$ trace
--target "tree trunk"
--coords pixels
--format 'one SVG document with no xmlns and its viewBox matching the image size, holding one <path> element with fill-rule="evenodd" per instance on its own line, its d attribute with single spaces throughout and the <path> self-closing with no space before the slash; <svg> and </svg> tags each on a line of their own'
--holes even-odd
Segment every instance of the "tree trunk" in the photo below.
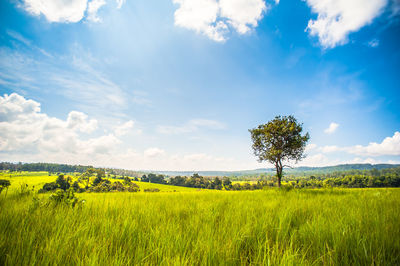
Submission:
<svg viewBox="0 0 400 266">
<path fill-rule="evenodd" d="M 276 162 L 275 167 L 276 165 L 276 169 L 278 181 L 278 186 L 280 189 L 281 185 L 282 172 L 283 168 L 281 162 Z"/>
</svg>

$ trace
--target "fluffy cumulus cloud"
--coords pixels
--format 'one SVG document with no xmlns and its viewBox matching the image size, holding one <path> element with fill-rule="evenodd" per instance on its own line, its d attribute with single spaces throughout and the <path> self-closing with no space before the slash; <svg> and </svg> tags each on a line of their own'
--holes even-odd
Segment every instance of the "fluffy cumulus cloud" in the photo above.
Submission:
<svg viewBox="0 0 400 266">
<path fill-rule="evenodd" d="M 101 20 L 101 19 L 97 14 L 98 10 L 107 3 L 103 0 L 92 0 L 92 1 L 88 3 L 87 14 L 87 19 L 94 22 L 100 22 Z"/>
<path fill-rule="evenodd" d="M 48 21 L 53 22 L 77 22 L 81 20 L 84 16 L 85 12 L 87 8 L 87 0 L 72 0 L 68 1 L 62 0 L 54 0 L 50 1 L 46 0 L 24 0 L 24 6 L 26 10 L 34 15 L 44 15 Z"/>
<path fill-rule="evenodd" d="M 336 131 L 339 126 L 340 125 L 334 122 L 333 122 L 331 123 L 330 123 L 329 127 L 324 130 L 325 133 L 328 134 L 332 134 Z"/>
<path fill-rule="evenodd" d="M 124 135 L 135 131 L 135 123 L 131 120 L 114 127 L 113 133 L 101 134 L 98 129 L 98 122 L 81 112 L 71 111 L 65 120 L 49 116 L 41 111 L 41 105 L 36 101 L 28 99 L 16 93 L 10 95 L 0 96 L 0 161 L 49 162 L 115 167 L 130 169 L 197 170 L 218 169 L 234 169 L 245 168 L 245 163 L 227 158 L 211 156 L 203 153 L 185 154 L 169 154 L 163 149 L 156 147 L 145 148 L 141 151 L 135 151 L 119 138 Z M 192 120 L 193 125 L 202 126 L 206 125 L 219 127 L 221 125 L 210 120 Z"/>
<path fill-rule="evenodd" d="M 76 111 L 72 111 L 68 114 L 67 123 L 67 128 L 72 129 L 76 129 L 82 132 L 89 133 L 93 132 L 97 127 L 97 121 L 93 119 L 89 120 L 87 115 L 81 112 Z"/>
<path fill-rule="evenodd" d="M 0 153 L 2 156 L 9 155 L 21 156 L 26 159 L 64 162 L 69 161 L 75 163 L 80 163 L 75 159 L 82 159 L 94 157 L 99 153 L 106 154 L 112 151 L 120 142 L 119 138 L 112 134 L 89 138 L 83 134 L 92 133 L 97 127 L 97 121 L 93 119 L 89 119 L 87 115 L 80 112 L 74 111 L 70 112 L 66 120 L 51 117 L 41 112 L 40 104 L 35 101 L 27 99 L 20 95 L 15 93 L 8 95 L 0 96 Z"/>
<path fill-rule="evenodd" d="M 352 147 L 351 146 L 348 150 L 350 153 L 359 155 L 364 156 L 400 156 L 400 132 L 395 132 L 393 136 L 391 137 L 387 137 L 380 143 L 373 142 L 366 146 L 359 145 Z"/>
<path fill-rule="evenodd" d="M 98 10 L 103 6 L 107 4 L 105 0 L 23 0 L 22 7 L 30 13 L 37 16 L 42 15 L 50 22 L 60 22 L 73 23 L 81 21 L 86 15 L 87 20 L 94 22 L 100 22 L 101 18 L 97 14 Z M 121 8 L 125 1 L 126 0 L 116 0 L 117 8 Z"/>
<path fill-rule="evenodd" d="M 310 165 L 332 165 L 342 163 L 397 163 L 400 155 L 400 132 L 395 132 L 392 137 L 387 137 L 381 142 L 372 142 L 367 145 L 360 145 L 340 147 L 335 145 L 319 146 L 312 144 L 307 145 L 306 149 L 306 153 L 310 155 L 305 160 L 300 163 L 303 165 L 309 164 Z M 360 156 L 352 159 L 331 161 L 333 160 L 328 160 L 327 154 L 328 155 L 332 153 L 341 154 L 343 158 L 354 155 Z M 392 159 L 389 160 L 390 156 Z"/>
<path fill-rule="evenodd" d="M 240 34 L 244 34 L 248 32 L 253 28 L 257 26 L 267 8 L 264 0 L 181 0 L 173 0 L 174 3 L 178 5 L 178 9 L 176 10 L 174 15 L 175 19 L 175 25 L 192 30 L 205 35 L 216 42 L 226 41 L 226 34 L 232 29 L 236 31 Z"/>
<path fill-rule="evenodd" d="M 114 131 L 116 136 L 121 136 L 125 135 L 130 131 L 133 129 L 134 125 L 134 121 L 131 120 L 121 125 L 116 127 Z"/>
<path fill-rule="evenodd" d="M 307 30 L 311 36 L 317 36 L 322 47 L 327 48 L 332 48 L 338 45 L 342 45 L 348 42 L 348 35 L 353 32 L 357 31 L 363 27 L 369 24 L 377 17 L 381 14 L 388 3 L 388 0 L 316 0 L 306 0 L 307 4 L 311 7 L 312 12 L 318 14 L 316 19 L 309 19 Z"/>
</svg>

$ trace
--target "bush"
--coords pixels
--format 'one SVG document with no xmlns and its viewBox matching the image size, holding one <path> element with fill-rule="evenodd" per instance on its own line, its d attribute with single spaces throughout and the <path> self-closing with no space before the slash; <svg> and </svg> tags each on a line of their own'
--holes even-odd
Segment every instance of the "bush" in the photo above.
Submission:
<svg viewBox="0 0 400 266">
<path fill-rule="evenodd" d="M 72 188 L 73 188 L 75 192 L 80 191 L 80 187 L 78 182 L 76 181 L 72 184 Z"/>
<path fill-rule="evenodd" d="M 2 180 L 1 178 L 0 183 L 0 195 L 2 191 L 2 190 L 6 188 L 8 191 L 8 188 L 11 184 L 9 180 Z"/>
<path fill-rule="evenodd" d="M 124 186 L 121 182 L 117 181 L 118 182 L 114 182 L 111 186 L 111 190 L 121 191 L 125 191 L 125 187 Z"/>
<path fill-rule="evenodd" d="M 58 205 L 64 205 L 69 206 L 73 208 L 79 204 L 81 204 L 85 201 L 84 200 L 80 200 L 76 197 L 75 197 L 73 189 L 70 189 L 66 191 L 60 190 L 58 190 L 49 197 L 49 202 L 57 206 Z"/>
<path fill-rule="evenodd" d="M 37 192 L 39 193 L 43 193 L 56 190 L 58 187 L 58 185 L 54 182 L 50 182 L 52 183 L 46 183 L 42 186 L 44 187 Z"/>
<path fill-rule="evenodd" d="M 134 183 L 130 183 L 129 187 L 127 189 L 128 192 L 139 192 L 140 190 L 138 185 Z"/>
<path fill-rule="evenodd" d="M 161 191 L 157 188 L 148 188 L 143 190 L 145 191 L 143 192 L 157 192 Z"/>
<path fill-rule="evenodd" d="M 96 186 L 100 184 L 103 180 L 101 176 L 102 175 L 98 175 L 93 181 L 93 186 Z"/>
<path fill-rule="evenodd" d="M 64 190 L 65 192 L 70 186 L 69 182 L 65 179 L 63 174 L 60 174 L 57 179 L 56 182 L 56 183 L 59 187 L 60 188 Z"/>
</svg>

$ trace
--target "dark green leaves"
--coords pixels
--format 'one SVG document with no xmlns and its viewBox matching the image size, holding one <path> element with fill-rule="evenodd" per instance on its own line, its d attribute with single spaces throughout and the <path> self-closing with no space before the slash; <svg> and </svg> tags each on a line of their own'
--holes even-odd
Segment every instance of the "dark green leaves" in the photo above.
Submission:
<svg viewBox="0 0 400 266">
<path fill-rule="evenodd" d="M 255 128 L 250 130 L 251 136 L 253 143 L 252 148 L 253 146 L 254 153 L 258 158 L 259 161 L 268 161 L 274 164 L 290 161 L 294 161 L 296 162 L 304 158 L 304 151 L 306 144 L 309 139 L 309 134 L 307 133 L 303 135 L 301 134 L 303 130 L 302 125 L 298 123 L 296 119 L 292 116 L 278 116 L 266 124 L 262 124 Z"/>
</svg>

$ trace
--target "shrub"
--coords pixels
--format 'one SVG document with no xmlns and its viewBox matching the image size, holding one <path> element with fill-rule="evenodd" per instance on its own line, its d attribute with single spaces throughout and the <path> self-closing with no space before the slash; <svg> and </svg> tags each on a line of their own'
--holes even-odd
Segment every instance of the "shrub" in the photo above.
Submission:
<svg viewBox="0 0 400 266">
<path fill-rule="evenodd" d="M 60 190 L 58 190 L 49 197 L 49 201 L 53 204 L 57 206 L 58 205 L 64 205 L 69 206 L 73 208 L 79 204 L 81 204 L 85 201 L 84 200 L 80 200 L 76 197 L 75 197 L 73 189 L 70 189 L 66 191 Z"/>
<path fill-rule="evenodd" d="M 124 186 L 121 182 L 117 181 L 118 182 L 114 182 L 111 186 L 111 190 L 121 191 L 125 191 L 125 187 Z"/>
<path fill-rule="evenodd" d="M 60 188 L 64 190 L 65 192 L 70 186 L 69 182 L 65 179 L 63 174 L 60 174 L 57 179 L 56 182 L 56 183 L 59 187 Z"/>
<path fill-rule="evenodd" d="M 148 188 L 143 190 L 145 191 L 143 192 L 157 192 L 161 191 L 157 188 Z"/>
<path fill-rule="evenodd" d="M 98 175 L 93 181 L 93 186 L 96 186 L 100 184 L 103 180 L 101 176 L 102 175 Z"/>
<path fill-rule="evenodd" d="M 6 188 L 8 191 L 8 188 L 11 184 L 9 180 L 0 180 L 0 195 L 2 191 L 2 190 Z"/>
<path fill-rule="evenodd" d="M 58 186 L 55 182 L 50 182 L 52 183 L 46 183 L 42 186 L 44 187 L 37 192 L 39 193 L 43 193 L 55 190 L 59 187 Z"/>
<path fill-rule="evenodd" d="M 72 188 L 73 188 L 75 192 L 79 191 L 80 189 L 79 183 L 76 181 L 72 184 Z"/>
<path fill-rule="evenodd" d="M 131 183 L 127 189 L 128 192 L 139 192 L 140 190 L 138 185 L 134 183 Z"/>
</svg>

